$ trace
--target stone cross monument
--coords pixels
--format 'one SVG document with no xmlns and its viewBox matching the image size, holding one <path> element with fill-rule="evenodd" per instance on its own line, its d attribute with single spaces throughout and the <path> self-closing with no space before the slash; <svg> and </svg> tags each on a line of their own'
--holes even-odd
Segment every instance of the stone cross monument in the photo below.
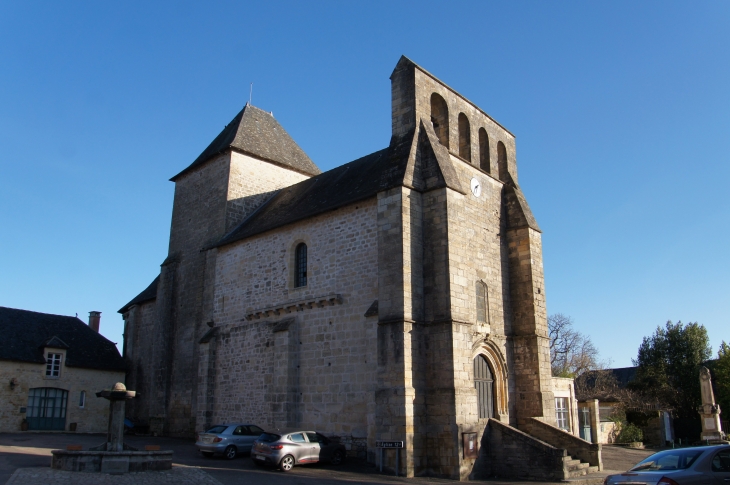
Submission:
<svg viewBox="0 0 730 485">
<path fill-rule="evenodd" d="M 707 367 L 702 367 L 700 371 L 700 382 L 702 401 L 702 405 L 698 408 L 701 418 L 702 430 L 701 439 L 711 441 L 722 441 L 726 438 L 722 430 L 720 418 L 721 411 L 719 405 L 715 403 L 711 380 L 710 372 Z"/>
</svg>

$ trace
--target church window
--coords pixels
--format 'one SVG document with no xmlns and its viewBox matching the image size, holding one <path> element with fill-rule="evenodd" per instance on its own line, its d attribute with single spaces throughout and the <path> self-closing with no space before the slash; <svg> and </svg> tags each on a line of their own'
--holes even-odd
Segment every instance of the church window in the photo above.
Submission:
<svg viewBox="0 0 730 485">
<path fill-rule="evenodd" d="M 295 252 L 295 287 L 302 287 L 307 285 L 307 247 L 305 243 L 301 243 L 297 245 Z"/>
<path fill-rule="evenodd" d="M 487 133 L 484 128 L 479 128 L 479 156 L 480 168 L 486 172 L 490 174 L 490 162 L 489 145 L 489 141 Z"/>
<path fill-rule="evenodd" d="M 568 398 L 563 397 L 555 398 L 556 414 L 557 427 L 566 431 L 570 432 L 569 420 L 568 418 L 569 414 L 568 409 Z"/>
<path fill-rule="evenodd" d="M 433 93 L 431 97 L 431 120 L 435 132 L 441 144 L 448 147 L 449 141 L 448 107 L 445 101 L 440 95 Z"/>
<path fill-rule="evenodd" d="M 467 161 L 471 162 L 471 144 L 470 125 L 468 119 L 464 113 L 460 113 L 458 118 L 459 138 L 459 156 Z"/>
<path fill-rule="evenodd" d="M 488 295 L 487 286 L 481 281 L 476 281 L 476 305 L 477 321 L 483 323 L 488 323 Z"/>
<path fill-rule="evenodd" d="M 46 377 L 59 377 L 61 364 L 62 354 L 58 353 L 48 353 L 46 361 Z"/>
<path fill-rule="evenodd" d="M 498 156 L 498 163 L 499 179 L 504 182 L 508 181 L 507 180 L 508 167 L 507 158 L 507 154 L 505 145 L 500 141 L 497 146 Z"/>
<path fill-rule="evenodd" d="M 494 417 L 494 381 L 492 372 L 486 358 L 482 355 L 477 355 L 474 361 L 474 380 L 477 393 L 478 411 L 478 415 L 479 419 Z"/>
<path fill-rule="evenodd" d="M 84 390 L 80 391 L 79 400 L 79 406 L 80 408 L 84 408 L 85 407 L 86 397 L 86 391 L 82 391 Z"/>
</svg>

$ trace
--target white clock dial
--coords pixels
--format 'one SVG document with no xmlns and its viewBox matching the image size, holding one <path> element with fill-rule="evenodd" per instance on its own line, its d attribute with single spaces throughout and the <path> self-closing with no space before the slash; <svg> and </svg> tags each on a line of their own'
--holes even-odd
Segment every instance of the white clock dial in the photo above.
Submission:
<svg viewBox="0 0 730 485">
<path fill-rule="evenodd" d="M 481 183 L 476 178 L 472 178 L 471 181 L 471 190 L 473 194 L 475 197 L 479 197 L 481 193 Z"/>
</svg>

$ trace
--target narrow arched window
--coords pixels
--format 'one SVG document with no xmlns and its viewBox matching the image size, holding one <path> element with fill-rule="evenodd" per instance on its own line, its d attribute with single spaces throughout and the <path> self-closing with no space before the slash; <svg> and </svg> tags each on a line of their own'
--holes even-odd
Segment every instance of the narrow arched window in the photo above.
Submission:
<svg viewBox="0 0 730 485">
<path fill-rule="evenodd" d="M 484 128 L 479 128 L 479 156 L 480 168 L 486 172 L 490 174 L 490 162 L 489 145 L 489 141 L 487 133 Z"/>
<path fill-rule="evenodd" d="M 494 417 L 494 383 L 493 374 L 485 357 L 478 354 L 474 360 L 474 382 L 477 393 L 478 411 L 478 417 L 481 419 Z"/>
<path fill-rule="evenodd" d="M 431 97 L 431 120 L 436 134 L 441 144 L 448 147 L 449 143 L 449 132 L 448 109 L 446 102 L 440 95 L 433 93 Z"/>
<path fill-rule="evenodd" d="M 295 287 L 302 287 L 307 285 L 307 247 L 305 243 L 301 243 L 297 245 L 295 252 Z"/>
<path fill-rule="evenodd" d="M 459 156 L 467 161 L 471 162 L 471 144 L 470 125 L 468 119 L 464 113 L 460 113 L 458 118 L 459 138 Z"/>
<path fill-rule="evenodd" d="M 485 284 L 480 281 L 476 281 L 476 305 L 477 321 L 481 323 L 488 323 L 488 297 L 487 288 Z"/>
<path fill-rule="evenodd" d="M 508 164 L 506 148 L 504 144 L 500 141 L 497 146 L 498 158 L 498 163 L 499 179 L 504 182 L 508 181 L 507 180 L 508 168 Z"/>
</svg>

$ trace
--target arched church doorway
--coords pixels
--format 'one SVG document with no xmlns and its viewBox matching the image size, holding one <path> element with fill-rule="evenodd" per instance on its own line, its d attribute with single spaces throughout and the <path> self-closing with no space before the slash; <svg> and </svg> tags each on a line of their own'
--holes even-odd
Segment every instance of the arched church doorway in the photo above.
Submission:
<svg viewBox="0 0 730 485">
<path fill-rule="evenodd" d="M 478 411 L 478 416 L 480 419 L 487 418 L 491 418 L 495 417 L 494 412 L 494 381 L 493 374 L 487 361 L 483 355 L 477 355 L 474 360 L 474 380 L 477 393 Z"/>
</svg>

